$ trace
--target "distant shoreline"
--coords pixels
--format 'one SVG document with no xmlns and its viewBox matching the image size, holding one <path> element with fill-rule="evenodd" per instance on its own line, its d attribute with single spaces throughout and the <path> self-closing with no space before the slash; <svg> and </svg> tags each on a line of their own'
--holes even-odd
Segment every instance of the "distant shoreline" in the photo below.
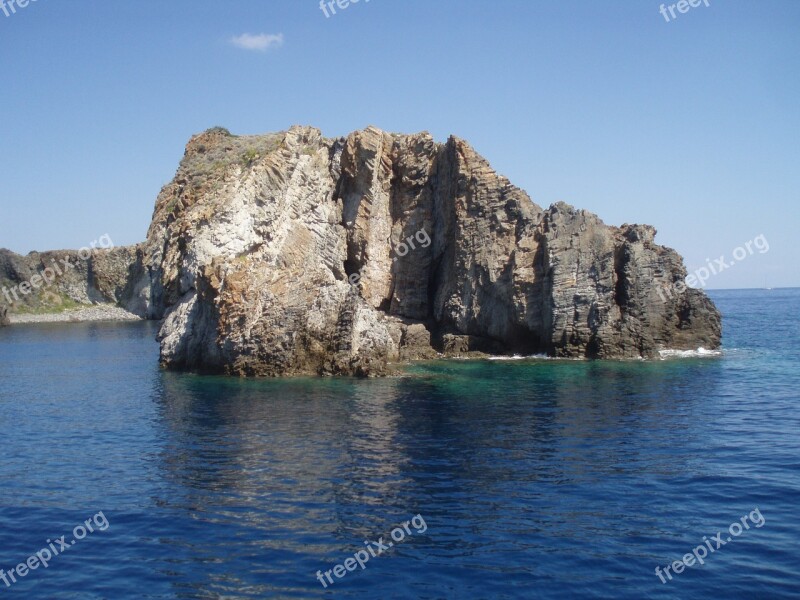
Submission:
<svg viewBox="0 0 800 600">
<path fill-rule="evenodd" d="M 122 308 L 111 305 L 98 305 L 91 307 L 67 310 L 57 313 L 29 314 L 9 314 L 8 318 L 12 326 L 18 324 L 69 322 L 121 321 L 138 321 L 144 319 Z"/>
<path fill-rule="evenodd" d="M 758 287 L 736 288 L 703 288 L 705 292 L 728 291 L 766 291 L 789 290 L 800 289 L 800 286 L 779 286 L 775 287 Z"/>
</svg>

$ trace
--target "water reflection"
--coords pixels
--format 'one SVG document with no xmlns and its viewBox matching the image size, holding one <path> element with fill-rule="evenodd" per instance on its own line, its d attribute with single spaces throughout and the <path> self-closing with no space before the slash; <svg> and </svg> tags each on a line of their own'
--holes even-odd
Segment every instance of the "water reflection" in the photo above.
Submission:
<svg viewBox="0 0 800 600">
<path fill-rule="evenodd" d="M 704 364 L 551 363 L 538 365 L 489 365 L 482 363 L 434 363 L 417 368 L 413 377 L 381 380 L 323 380 L 309 379 L 246 381 L 162 373 L 162 388 L 153 397 L 168 433 L 159 465 L 168 484 L 157 505 L 172 511 L 198 531 L 214 529 L 216 538 L 198 545 L 181 536 L 164 538 L 163 543 L 181 549 L 186 561 L 206 564 L 208 580 L 200 589 L 230 592 L 229 574 L 246 570 L 255 589 L 274 591 L 274 578 L 319 568 L 326 558 L 352 553 L 352 547 L 385 532 L 387 525 L 420 513 L 435 527 L 440 557 L 461 555 L 469 548 L 508 553 L 537 547 L 531 540 L 555 525 L 586 532 L 603 509 L 636 515 L 641 509 L 601 484 L 613 477 L 643 478 L 703 470 L 687 453 L 672 452 L 676 433 L 690 446 L 702 444 L 697 412 L 702 400 L 691 380 L 719 367 L 712 360 Z M 463 540 L 463 529 L 490 528 L 500 538 Z M 554 502 L 553 490 L 560 487 L 576 498 L 586 497 L 587 505 Z M 298 579 L 289 578 L 282 590 L 291 594 L 305 588 Z M 610 502 L 596 510 L 588 499 Z"/>
<path fill-rule="evenodd" d="M 153 598 L 363 597 L 385 589 L 395 598 L 490 597 L 582 597 L 601 592 L 621 598 L 623 588 L 608 583 L 609 573 L 636 597 L 663 593 L 651 582 L 653 564 L 685 551 L 687 531 L 707 533 L 708 523 L 724 524 L 758 503 L 768 522 L 743 555 L 768 555 L 785 590 L 797 528 L 784 516 L 793 512 L 796 496 L 797 364 L 776 354 L 777 341 L 749 354 L 732 351 L 722 359 L 657 363 L 544 362 L 443 362 L 414 366 L 410 377 L 384 380 L 312 379 L 249 381 L 165 373 L 158 369 L 153 324 L 105 325 L 6 330 L 0 334 L 0 417 L 4 455 L 0 493 L 0 567 L 17 562 L 49 536 L 102 509 L 112 522 L 107 535 L 85 544 L 41 576 L 18 587 L 24 597 L 63 597 L 62 588 L 81 590 L 72 597 L 126 597 L 140 588 Z M 318 584 L 314 573 L 331 567 L 415 514 L 422 514 L 429 528 L 326 591 Z M 700 597 L 724 584 L 732 596 L 747 597 L 727 581 L 739 569 L 735 552 L 687 583 Z"/>
</svg>

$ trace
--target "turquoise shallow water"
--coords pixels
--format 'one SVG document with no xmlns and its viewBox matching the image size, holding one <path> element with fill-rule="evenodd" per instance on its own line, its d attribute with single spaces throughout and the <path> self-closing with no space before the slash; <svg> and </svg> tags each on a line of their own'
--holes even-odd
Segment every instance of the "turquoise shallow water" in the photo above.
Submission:
<svg viewBox="0 0 800 600">
<path fill-rule="evenodd" d="M 7 588 L 0 580 L 0 595 L 23 598 L 292 598 L 381 596 L 391 598 L 800 598 L 800 408 L 797 389 L 800 382 L 800 290 L 713 292 L 712 296 L 724 314 L 725 352 L 722 357 L 648 362 L 518 361 L 456 361 L 428 363 L 411 368 L 412 377 L 382 380 L 326 379 L 246 381 L 160 372 L 154 323 L 17 326 L 0 332 L 0 567 L 7 572 L 52 541 L 101 511 L 109 523 Z M 414 530 L 391 548 L 324 589 L 316 577 L 354 554 L 418 514 L 428 529 Z M 664 584 L 655 573 L 721 531 L 728 538 L 728 526 L 757 508 L 765 520 Z"/>
</svg>

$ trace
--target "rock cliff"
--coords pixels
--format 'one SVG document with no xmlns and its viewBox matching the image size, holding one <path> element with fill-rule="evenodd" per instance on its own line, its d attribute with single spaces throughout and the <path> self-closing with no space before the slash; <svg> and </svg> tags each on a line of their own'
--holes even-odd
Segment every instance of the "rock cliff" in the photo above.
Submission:
<svg viewBox="0 0 800 600">
<path fill-rule="evenodd" d="M 77 251 L 67 250 L 43 252 L 35 252 L 22 256 L 5 249 L 0 249 L 0 313 L 52 312 L 84 305 L 105 304 L 126 304 L 131 293 L 127 289 L 131 269 L 136 259 L 136 247 L 88 247 Z M 113 246 L 109 238 L 109 246 Z"/>
<path fill-rule="evenodd" d="M 474 351 L 607 358 L 654 357 L 660 349 L 717 348 L 720 342 L 720 314 L 702 291 L 687 289 L 665 296 L 658 289 L 682 283 L 686 273 L 678 253 L 654 243 L 655 229 L 644 225 L 606 226 L 597 216 L 561 203 L 544 210 L 497 172 L 463 140 L 453 137 L 442 145 L 426 133 L 397 136 L 371 127 L 340 139 L 325 139 L 316 128 L 294 127 L 283 133 L 261 136 L 233 136 L 219 127 L 191 138 L 175 179 L 160 192 L 146 242 L 134 249 L 120 297 L 127 309 L 163 322 L 159 338 L 165 367 L 242 375 L 333 374 L 382 375 L 395 361 Z"/>
</svg>

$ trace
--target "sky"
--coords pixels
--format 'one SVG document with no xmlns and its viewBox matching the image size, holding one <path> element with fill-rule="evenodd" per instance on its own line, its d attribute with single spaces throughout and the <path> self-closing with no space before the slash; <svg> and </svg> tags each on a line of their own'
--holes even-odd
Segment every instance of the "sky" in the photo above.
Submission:
<svg viewBox="0 0 800 600">
<path fill-rule="evenodd" d="M 24 7 L 0 8 L 0 246 L 19 251 L 80 248 L 106 234 L 119 246 L 144 241 L 158 190 L 172 179 L 191 135 L 221 125 L 238 134 L 274 133 L 296 124 L 317 126 L 330 138 L 372 125 L 402 134 L 428 131 L 440 142 L 452 134 L 464 139 L 542 207 L 561 200 L 596 213 L 608 224 L 647 223 L 658 228 L 657 242 L 680 251 L 690 272 L 723 258 L 726 266 L 706 281 L 707 288 L 800 286 L 800 0 L 699 0 L 684 13 L 654 0 L 367 0 L 321 10 L 319 0 L 137 0 L 32 0 Z"/>
</svg>

